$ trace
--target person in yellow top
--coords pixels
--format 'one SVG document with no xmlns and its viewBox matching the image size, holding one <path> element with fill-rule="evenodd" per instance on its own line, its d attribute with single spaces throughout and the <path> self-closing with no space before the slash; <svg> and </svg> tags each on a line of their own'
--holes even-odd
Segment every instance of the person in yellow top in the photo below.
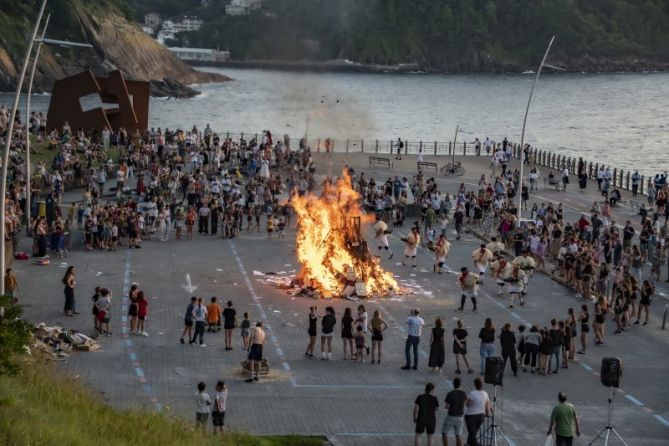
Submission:
<svg viewBox="0 0 669 446">
<path fill-rule="evenodd" d="M 523 250 L 520 256 L 516 257 L 511 263 L 519 266 L 521 270 L 525 271 L 527 274 L 531 275 L 536 265 L 534 258 L 530 254 L 529 250 Z"/>
<path fill-rule="evenodd" d="M 216 297 L 211 297 L 211 303 L 207 307 L 207 314 L 208 332 L 216 332 L 220 331 L 221 323 L 221 309 Z"/>
<path fill-rule="evenodd" d="M 405 245 L 404 253 L 405 257 L 402 263 L 404 266 L 406 263 L 406 259 L 411 258 L 412 260 L 412 267 L 416 267 L 416 259 L 417 249 L 419 245 L 421 240 L 418 228 L 414 226 L 411 231 L 406 237 L 402 238 L 402 241 L 404 241 Z"/>
<path fill-rule="evenodd" d="M 435 260 L 435 264 L 433 269 L 440 274 L 444 274 L 442 270 L 445 265 L 448 255 L 450 248 L 450 242 L 446 238 L 445 234 L 441 234 L 434 247 Z"/>
<path fill-rule="evenodd" d="M 7 268 L 5 278 L 5 294 L 11 297 L 13 304 L 17 302 L 17 298 L 16 294 L 18 290 L 18 282 L 16 277 L 11 268 Z"/>
<path fill-rule="evenodd" d="M 492 251 L 487 248 L 485 244 L 481 244 L 479 248 L 475 249 L 472 254 L 473 261 L 476 268 L 481 279 L 481 281 L 484 275 L 487 270 L 490 259 L 492 259 L 493 255 Z"/>
<path fill-rule="evenodd" d="M 267 226 L 266 224 L 268 238 L 272 238 L 272 235 L 274 231 L 275 224 L 274 220 L 274 216 L 270 213 L 267 217 Z"/>
</svg>

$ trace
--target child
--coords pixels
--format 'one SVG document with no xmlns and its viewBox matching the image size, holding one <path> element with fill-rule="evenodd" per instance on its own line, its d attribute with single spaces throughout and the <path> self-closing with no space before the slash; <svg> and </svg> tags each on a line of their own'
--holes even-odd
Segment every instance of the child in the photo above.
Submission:
<svg viewBox="0 0 669 446">
<path fill-rule="evenodd" d="M 220 330 L 221 320 L 221 311 L 220 306 L 217 301 L 217 297 L 211 297 L 211 303 L 207 307 L 208 321 L 208 332 L 216 332 Z"/>
<path fill-rule="evenodd" d="M 96 305 L 98 311 L 97 313 L 97 317 L 101 334 L 105 334 L 107 336 L 111 336 L 111 325 L 110 327 L 111 316 L 110 312 L 111 306 L 111 293 L 105 288 L 100 289 L 100 295 L 95 305 Z"/>
<path fill-rule="evenodd" d="M 226 385 L 223 381 L 218 381 L 216 387 L 216 391 L 214 397 L 214 402 L 212 412 L 212 418 L 214 429 L 214 434 L 218 431 L 219 433 L 223 433 L 226 403 L 228 392 Z"/>
<path fill-rule="evenodd" d="M 441 234 L 446 236 L 448 227 L 449 221 L 447 215 L 444 213 L 442 213 L 439 219 L 440 225 Z"/>
<path fill-rule="evenodd" d="M 241 323 L 241 335 L 243 340 L 244 350 L 248 350 L 250 346 L 249 343 L 249 339 L 250 335 L 249 330 L 251 325 L 248 312 L 245 312 L 243 316 L 243 320 Z"/>
<path fill-rule="evenodd" d="M 145 337 L 149 337 L 145 330 L 144 325 L 148 315 L 148 302 L 145 298 L 143 291 L 139 291 L 137 295 L 137 300 L 138 312 L 137 310 L 138 318 L 138 328 L 137 333 Z"/>
<path fill-rule="evenodd" d="M 366 339 L 363 331 L 363 327 L 358 324 L 354 338 L 355 345 L 356 349 L 356 354 L 355 358 L 360 360 L 364 363 L 365 361 L 364 356 L 364 352 L 366 348 Z"/>
<path fill-rule="evenodd" d="M 286 221 L 285 216 L 281 215 L 280 215 L 278 219 L 278 235 L 279 239 L 283 240 L 285 237 L 285 233 Z"/>
<path fill-rule="evenodd" d="M 274 231 L 274 218 L 272 214 L 267 215 L 267 235 L 268 239 L 271 239 Z"/>
<path fill-rule="evenodd" d="M 96 304 L 100 296 L 101 286 L 100 288 L 99 286 L 95 288 L 95 292 L 93 296 L 92 295 L 93 307 L 92 312 L 94 320 L 94 327 L 97 332 L 100 328 L 100 324 L 97 317 L 98 311 Z"/>
<path fill-rule="evenodd" d="M 206 385 L 204 382 L 199 382 L 197 386 L 198 392 L 196 396 L 196 429 L 200 428 L 204 431 L 206 428 L 206 424 L 208 419 L 209 413 L 209 407 L 211 404 L 211 400 L 209 395 L 204 392 Z"/>
</svg>

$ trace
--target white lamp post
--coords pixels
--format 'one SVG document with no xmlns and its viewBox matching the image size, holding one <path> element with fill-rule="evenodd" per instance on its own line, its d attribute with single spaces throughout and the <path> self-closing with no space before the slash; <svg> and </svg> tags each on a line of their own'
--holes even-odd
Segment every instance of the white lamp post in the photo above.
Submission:
<svg viewBox="0 0 669 446">
<path fill-rule="evenodd" d="M 537 71 L 534 83 L 531 89 L 525 113 L 522 128 L 520 148 L 521 152 L 520 159 L 521 163 L 520 172 L 519 185 L 517 193 L 518 197 L 517 224 L 520 228 L 521 221 L 522 199 L 523 170 L 524 162 L 524 146 L 526 125 L 530 106 L 534 91 L 538 82 L 541 72 L 555 38 L 554 35 L 549 42 L 545 53 Z"/>
<path fill-rule="evenodd" d="M 46 6 L 47 0 L 43 0 L 34 26 L 31 38 L 29 42 L 21 72 L 17 83 L 15 96 L 7 128 L 7 134 L 0 177 L 0 278 L 0 294 L 4 296 L 5 290 L 5 283 L 4 279 L 6 271 L 5 259 L 6 251 L 6 185 L 9 160 L 9 153 L 11 146 L 16 113 L 18 109 L 20 96 L 30 57 L 32 50 L 43 15 Z"/>
<path fill-rule="evenodd" d="M 46 18 L 40 39 L 34 39 L 38 43 L 33 61 L 28 87 L 26 102 L 26 108 L 25 119 L 29 119 L 30 115 L 31 99 L 34 77 L 40 54 L 43 44 L 52 44 L 64 47 L 77 47 L 92 48 L 92 45 L 88 44 L 49 39 L 44 38 L 50 19 L 50 13 Z M 26 210 L 26 235 L 30 236 L 31 230 L 30 226 L 31 218 L 31 176 L 32 171 L 30 159 L 30 133 L 28 132 L 26 140 L 26 169 L 27 187 Z"/>
</svg>

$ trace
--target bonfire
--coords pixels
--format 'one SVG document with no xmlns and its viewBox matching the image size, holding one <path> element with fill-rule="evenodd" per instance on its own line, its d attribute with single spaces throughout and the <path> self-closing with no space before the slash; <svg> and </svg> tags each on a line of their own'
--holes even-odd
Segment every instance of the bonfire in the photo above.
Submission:
<svg viewBox="0 0 669 446">
<path fill-rule="evenodd" d="M 345 170 L 342 177 L 333 182 L 326 180 L 321 195 L 311 193 L 303 196 L 293 195 L 291 203 L 297 217 L 298 225 L 296 240 L 296 249 L 298 260 L 301 267 L 296 279 L 304 286 L 310 286 L 317 290 L 325 297 L 337 297 L 347 294 L 345 290 L 354 286 L 356 295 L 364 297 L 369 294 L 386 295 L 399 291 L 399 287 L 392 273 L 383 269 L 378 258 L 371 255 L 363 235 L 365 227 L 374 220 L 373 215 L 366 214 L 361 207 L 361 196 L 352 186 L 350 177 Z"/>
</svg>

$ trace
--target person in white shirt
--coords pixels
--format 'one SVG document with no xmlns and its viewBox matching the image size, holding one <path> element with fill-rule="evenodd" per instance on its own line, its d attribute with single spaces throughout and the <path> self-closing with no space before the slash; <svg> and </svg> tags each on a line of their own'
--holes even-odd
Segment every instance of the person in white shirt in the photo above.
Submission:
<svg viewBox="0 0 669 446">
<path fill-rule="evenodd" d="M 406 365 L 401 369 L 408 370 L 412 368 L 417 371 L 418 357 L 418 346 L 420 341 L 420 337 L 422 332 L 422 328 L 425 324 L 424 320 L 420 317 L 420 309 L 411 309 L 410 316 L 406 321 L 408 334 L 405 345 L 405 349 Z M 413 349 L 413 367 L 410 366 L 411 360 L 411 349 Z"/>
<path fill-rule="evenodd" d="M 465 411 L 465 423 L 468 434 L 467 444 L 472 445 L 477 444 L 477 435 L 486 415 L 490 414 L 491 410 L 490 400 L 487 392 L 483 390 L 483 381 L 479 378 L 475 378 L 474 383 L 475 389 L 470 391 L 467 396 L 467 401 Z"/>
<path fill-rule="evenodd" d="M 206 344 L 204 344 L 204 337 L 205 325 L 207 318 L 207 309 L 203 304 L 203 300 L 200 296 L 197 301 L 197 304 L 194 308 L 192 313 L 193 319 L 195 322 L 195 332 L 192 339 L 188 343 L 193 346 L 199 335 L 199 343 L 201 347 L 206 347 Z"/>
<path fill-rule="evenodd" d="M 206 385 L 204 382 L 200 382 L 197 386 L 198 392 L 195 399 L 196 409 L 196 429 L 200 427 L 204 433 L 206 428 L 206 424 L 209 416 L 209 406 L 212 404 L 210 396 L 204 392 Z"/>
<path fill-rule="evenodd" d="M 223 381 L 218 381 L 216 387 L 216 391 L 214 395 L 214 399 L 212 411 L 212 418 L 214 434 L 218 431 L 219 433 L 223 433 L 227 396 L 228 398 L 228 389 Z"/>
<path fill-rule="evenodd" d="M 376 214 L 376 222 L 372 229 L 375 231 L 375 237 L 377 244 L 379 250 L 384 250 L 389 253 L 388 259 L 392 259 L 394 253 L 390 249 L 387 235 L 388 231 L 388 227 L 386 223 L 382 220 L 379 214 Z"/>
</svg>

